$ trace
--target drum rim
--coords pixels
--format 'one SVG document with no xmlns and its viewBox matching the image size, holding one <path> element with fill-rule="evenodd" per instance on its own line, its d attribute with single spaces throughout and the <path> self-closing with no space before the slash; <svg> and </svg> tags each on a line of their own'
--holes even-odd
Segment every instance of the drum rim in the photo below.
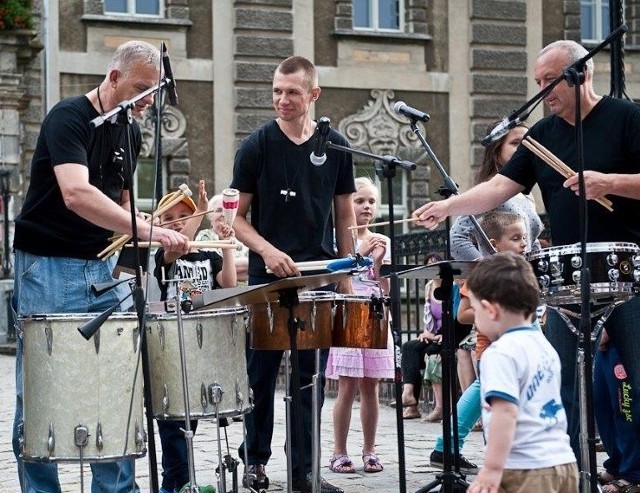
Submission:
<svg viewBox="0 0 640 493">
<path fill-rule="evenodd" d="M 634 243 L 628 242 L 592 242 L 587 244 L 587 253 L 622 252 L 631 252 L 640 253 L 640 246 Z M 563 255 L 575 253 L 580 253 L 581 249 L 580 243 L 574 243 L 574 244 L 554 246 L 527 253 L 527 260 L 535 260 L 552 256 L 552 254 Z"/>
</svg>

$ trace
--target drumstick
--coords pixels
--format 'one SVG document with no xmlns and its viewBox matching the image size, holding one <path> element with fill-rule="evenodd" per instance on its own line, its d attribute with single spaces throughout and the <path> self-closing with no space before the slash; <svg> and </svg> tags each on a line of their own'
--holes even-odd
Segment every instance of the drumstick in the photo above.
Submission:
<svg viewBox="0 0 640 493">
<path fill-rule="evenodd" d="M 150 222 L 154 219 L 162 214 L 179 202 L 182 201 L 183 197 L 189 197 L 193 194 L 186 184 L 181 184 L 178 191 L 173 192 L 172 198 L 164 205 L 152 213 L 152 217 L 145 222 Z M 108 247 L 98 253 L 98 258 L 105 260 L 112 255 L 126 243 L 131 239 L 131 235 L 125 234 L 113 241 Z"/>
<path fill-rule="evenodd" d="M 356 226 L 349 226 L 348 229 L 351 230 L 377 226 L 382 226 L 391 224 L 391 221 L 383 221 L 385 222 L 380 222 L 367 224 Z M 406 218 L 402 219 L 393 221 L 393 224 L 397 224 L 402 223 L 414 221 L 417 219 L 415 218 Z"/>
<path fill-rule="evenodd" d="M 522 142 L 523 145 L 565 178 L 569 178 L 575 175 L 577 173 L 568 166 L 542 145 L 529 136 L 527 136 Z M 612 202 L 605 197 L 599 197 L 594 200 L 611 212 L 613 211 Z"/>
<path fill-rule="evenodd" d="M 329 264 L 335 260 L 325 260 L 311 261 L 295 262 L 295 266 L 302 272 L 307 271 L 321 270 L 325 270 Z M 273 271 L 267 267 L 266 272 L 273 275 Z"/>
<path fill-rule="evenodd" d="M 223 249 L 242 249 L 242 245 L 238 242 L 234 240 L 214 240 L 210 241 L 189 241 L 189 248 L 208 248 L 212 249 L 216 248 Z M 160 247 L 163 245 L 159 242 L 155 241 L 147 242 L 140 242 L 141 245 L 145 247 Z M 131 247 L 134 245 L 132 243 L 128 243 L 123 246 L 126 247 Z"/>
</svg>

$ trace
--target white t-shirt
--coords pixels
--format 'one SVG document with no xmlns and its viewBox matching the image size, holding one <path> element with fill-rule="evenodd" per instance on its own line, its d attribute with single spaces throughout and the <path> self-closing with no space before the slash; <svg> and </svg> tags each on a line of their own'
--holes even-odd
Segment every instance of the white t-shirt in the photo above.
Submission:
<svg viewBox="0 0 640 493">
<path fill-rule="evenodd" d="M 494 396 L 518 405 L 518 412 L 515 435 L 506 464 L 504 469 L 539 469 L 569 463 L 576 461 L 567 433 L 567 419 L 560 395 L 560 373 L 561 369 L 559 356 L 540 330 L 529 326 L 511 328 L 486 349 L 480 362 L 481 401 L 483 405 L 482 416 L 485 430 L 489 430 L 492 413 L 488 405 Z M 487 441 L 492 440 L 487 431 Z"/>
</svg>

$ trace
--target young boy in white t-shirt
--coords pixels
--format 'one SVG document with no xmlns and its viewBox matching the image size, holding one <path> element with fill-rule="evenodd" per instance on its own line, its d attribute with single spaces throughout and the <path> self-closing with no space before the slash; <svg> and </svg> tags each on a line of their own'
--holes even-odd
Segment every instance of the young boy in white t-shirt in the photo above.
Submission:
<svg viewBox="0 0 640 493">
<path fill-rule="evenodd" d="M 468 489 L 469 493 L 518 491 L 572 493 L 578 492 L 578 471 L 575 457 L 569 443 L 566 414 L 560 398 L 560 363 L 558 355 L 539 329 L 532 327 L 532 321 L 539 303 L 539 287 L 531 266 L 520 256 L 507 252 L 494 255 L 481 261 L 467 279 L 467 285 L 475 322 L 481 331 L 494 342 L 485 350 L 480 366 L 481 401 L 483 405 L 483 424 L 487 444 L 484 464 L 475 480 Z"/>
</svg>

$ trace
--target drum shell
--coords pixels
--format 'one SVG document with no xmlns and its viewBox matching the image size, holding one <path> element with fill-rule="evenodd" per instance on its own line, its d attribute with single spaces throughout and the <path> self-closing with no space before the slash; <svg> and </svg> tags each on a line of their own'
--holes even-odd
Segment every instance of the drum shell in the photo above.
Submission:
<svg viewBox="0 0 640 493">
<path fill-rule="evenodd" d="M 593 303 L 603 303 L 626 299 L 634 295 L 634 286 L 640 279 L 640 248 L 634 243 L 597 242 L 586 244 L 590 277 L 590 298 Z M 528 259 L 532 266 L 540 287 L 542 299 L 549 304 L 581 304 L 580 277 L 581 265 L 576 264 L 580 259 L 580 243 L 547 248 L 528 255 Z M 612 272 L 618 276 L 614 281 L 611 277 Z"/>
<path fill-rule="evenodd" d="M 247 326 L 247 309 L 242 307 L 197 312 L 182 316 L 184 336 L 190 415 L 193 419 L 216 416 L 215 398 L 211 395 L 211 386 L 218 385 L 222 392 L 217 411 L 219 417 L 236 416 L 251 410 L 252 400 L 249 388 L 245 357 Z M 185 414 L 177 319 L 175 314 L 149 315 L 147 322 L 147 344 L 151 377 L 152 413 L 158 419 L 184 420 Z"/>
<path fill-rule="evenodd" d="M 96 314 L 52 314 L 25 318 L 20 321 L 23 333 L 24 426 L 22 452 L 25 461 L 74 462 L 81 460 L 80 448 L 75 445 L 75 426 L 82 425 L 88 427 L 89 439 L 82 451 L 82 460 L 89 462 L 111 461 L 128 457 L 143 457 L 146 452 L 146 436 L 143 425 L 143 381 L 140 367 L 137 363 L 140 342 L 137 318 L 134 314 L 114 314 L 103 324 L 88 342 L 76 331 L 79 326 L 94 318 Z M 133 403 L 130 427 L 127 433 L 128 411 L 133 396 Z"/>
<path fill-rule="evenodd" d="M 297 330 L 297 349 L 302 350 L 330 348 L 332 341 L 332 333 L 335 309 L 335 293 L 327 291 L 310 291 L 299 294 L 299 304 L 294 307 L 294 316 L 304 322 L 304 330 Z M 253 304 L 250 308 L 249 322 L 250 330 L 250 348 L 258 350 L 290 350 L 290 342 L 288 327 L 289 310 L 280 306 L 278 302 Z"/>
<path fill-rule="evenodd" d="M 386 349 L 388 336 L 388 322 L 387 318 L 388 312 L 382 299 L 364 295 L 337 295 L 334 328 L 332 335 L 332 347 L 343 347 L 373 349 Z"/>
</svg>

